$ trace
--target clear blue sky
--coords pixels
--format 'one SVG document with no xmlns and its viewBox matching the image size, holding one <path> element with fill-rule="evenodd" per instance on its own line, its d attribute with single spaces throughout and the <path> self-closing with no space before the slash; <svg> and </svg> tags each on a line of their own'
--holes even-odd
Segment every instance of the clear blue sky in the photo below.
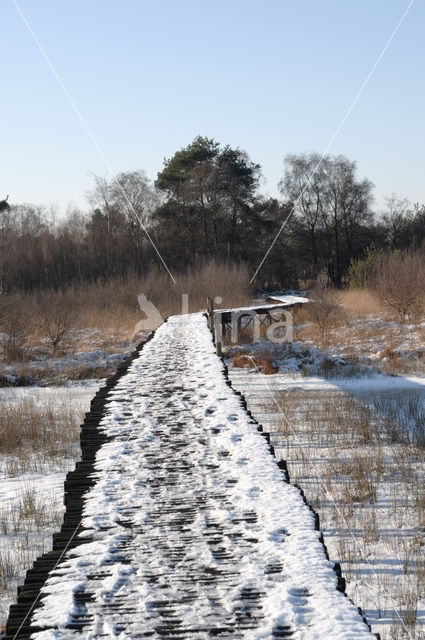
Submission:
<svg viewBox="0 0 425 640">
<path fill-rule="evenodd" d="M 243 149 L 264 168 L 263 192 L 276 196 L 285 154 L 324 150 L 409 2 L 405 0 L 59 0 L 18 0 L 21 8 L 115 172 L 143 168 L 153 180 L 165 159 L 200 134 Z M 1 147 L 0 198 L 9 193 L 11 202 L 57 203 L 64 209 L 69 201 L 86 207 L 85 192 L 92 187 L 92 174 L 106 174 L 105 165 L 41 54 L 11 0 L 0 0 Z M 375 182 L 378 207 L 383 205 L 383 197 L 395 191 L 413 201 L 425 202 L 425 0 L 416 1 L 332 147 L 331 154 L 341 153 L 358 162 L 358 175 Z"/>
</svg>

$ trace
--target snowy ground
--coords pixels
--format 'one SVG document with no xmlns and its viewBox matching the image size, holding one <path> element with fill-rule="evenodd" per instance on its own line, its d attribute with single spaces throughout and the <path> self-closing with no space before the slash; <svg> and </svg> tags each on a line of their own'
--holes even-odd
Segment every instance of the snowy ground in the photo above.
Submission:
<svg viewBox="0 0 425 640">
<path fill-rule="evenodd" d="M 29 399 L 40 405 L 47 403 L 54 406 L 66 405 L 71 403 L 82 410 L 88 410 L 91 398 L 93 397 L 100 385 L 101 381 L 88 380 L 81 383 L 69 385 L 68 387 L 58 386 L 41 387 L 36 385 L 27 387 L 5 387 L 0 389 L 0 403 L 15 404 L 20 402 L 25 399 Z"/>
<path fill-rule="evenodd" d="M 322 528 L 331 559 L 340 562 L 348 584 L 347 592 L 363 610 L 374 631 L 380 632 L 382 638 L 423 638 L 425 619 L 425 523 L 423 482 L 425 478 L 425 377 L 416 374 L 421 365 L 419 340 L 422 324 L 408 329 L 394 322 L 392 336 L 386 324 L 377 342 L 364 335 L 362 343 L 358 328 L 339 332 L 338 341 L 324 351 L 300 341 L 287 348 L 265 342 L 231 349 L 229 362 L 231 383 L 244 394 L 254 415 L 271 433 L 277 454 L 288 461 L 291 479 L 302 487 L 310 504 L 319 512 Z M 407 358 L 418 365 L 412 368 L 416 375 L 399 376 L 386 374 L 371 363 L 382 362 L 382 350 L 390 340 L 399 353 L 408 348 Z M 274 375 L 262 374 L 268 359 L 279 372 Z M 350 357 L 354 343 L 357 350 L 357 359 Z M 349 334 L 353 343 L 347 345 Z M 239 366 L 233 368 L 233 359 Z"/>
<path fill-rule="evenodd" d="M 47 339 L 36 338 L 28 339 L 29 345 L 24 350 L 24 355 L 20 361 L 0 361 L 0 386 L 45 385 L 69 384 L 70 381 L 101 379 L 110 376 L 118 365 L 134 347 L 134 342 L 130 341 L 128 331 L 123 330 L 87 328 L 89 329 L 74 329 L 67 334 L 66 338 L 54 354 Z M 0 343 L 6 344 L 7 336 L 0 333 Z M 142 340 L 146 334 L 140 334 L 137 339 Z"/>
<path fill-rule="evenodd" d="M 320 336 L 310 322 L 295 328 L 295 338 L 308 346 L 318 346 L 329 355 L 342 358 L 353 364 L 360 364 L 392 374 L 414 374 L 425 375 L 425 321 L 419 321 L 415 323 L 403 324 L 389 318 L 385 313 L 356 316 L 348 314 L 334 326 L 330 327 L 325 342 Z"/>
<path fill-rule="evenodd" d="M 101 447 L 97 457 L 97 481 L 86 497 L 83 523 L 93 541 L 69 551 L 61 565 L 48 580 L 42 605 L 33 615 L 34 624 L 55 628 L 33 635 L 40 639 L 113 637 L 130 638 L 142 633 L 167 638 L 171 629 L 174 637 L 206 638 L 214 628 L 224 638 L 262 638 L 283 637 L 291 631 L 294 639 L 359 639 L 372 637 L 354 605 L 336 589 L 337 577 L 314 528 L 314 518 L 297 489 L 286 483 L 265 441 L 224 378 L 222 364 L 215 354 L 205 319 L 199 315 L 173 318 L 161 326 L 114 390 L 102 426 L 113 439 Z M 84 625 L 78 630 L 66 629 L 70 622 Z"/>
<path fill-rule="evenodd" d="M 76 430 L 75 444 L 70 446 L 66 457 L 46 459 L 37 453 L 22 459 L 22 452 L 0 453 L 0 630 L 6 619 L 10 604 L 16 599 L 16 585 L 22 584 L 26 571 L 40 554 L 51 549 L 51 539 L 52 533 L 59 530 L 63 515 L 63 484 L 67 471 L 74 468 L 75 462 L 80 456 Z M 72 410 L 77 426 L 81 421 L 84 413 L 89 410 L 90 401 L 99 386 L 98 382 L 87 382 L 70 388 L 58 387 L 27 387 L 21 388 L 9 387 L 0 389 L 0 428 L 4 411 L 12 407 L 18 408 L 28 403 L 35 409 L 54 411 Z"/>
</svg>

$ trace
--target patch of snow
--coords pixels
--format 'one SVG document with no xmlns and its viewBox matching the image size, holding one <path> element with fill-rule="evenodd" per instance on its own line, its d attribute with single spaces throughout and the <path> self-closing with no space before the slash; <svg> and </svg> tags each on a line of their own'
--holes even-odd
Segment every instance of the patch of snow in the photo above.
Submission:
<svg viewBox="0 0 425 640">
<path fill-rule="evenodd" d="M 223 309 L 219 308 L 213 310 L 217 314 L 233 312 L 236 313 L 248 312 L 266 311 L 271 311 L 275 309 L 279 309 L 294 304 L 289 302 L 279 302 L 275 304 L 265 304 L 255 305 L 244 307 L 239 307 Z"/>
<path fill-rule="evenodd" d="M 60 407 L 71 402 L 73 407 L 89 408 L 90 402 L 93 397 L 100 386 L 100 382 L 93 382 L 93 380 L 88 380 L 83 382 L 73 383 L 67 387 L 61 386 L 40 387 L 36 385 L 29 387 L 8 387 L 0 388 L 0 403 L 16 404 L 25 400 L 29 400 L 41 405 L 48 405 L 54 407 Z"/>
<path fill-rule="evenodd" d="M 300 304 L 304 304 L 310 302 L 309 298 L 298 295 L 271 295 L 266 297 L 270 300 L 275 300 L 283 303 L 287 305 Z"/>
</svg>

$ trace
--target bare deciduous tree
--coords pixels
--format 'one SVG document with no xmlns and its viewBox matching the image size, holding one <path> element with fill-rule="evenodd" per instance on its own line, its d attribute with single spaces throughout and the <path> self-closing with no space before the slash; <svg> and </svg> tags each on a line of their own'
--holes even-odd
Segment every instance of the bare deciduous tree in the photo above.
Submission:
<svg viewBox="0 0 425 640">
<path fill-rule="evenodd" d="M 402 322 L 406 322 L 423 312 L 425 300 L 425 257 L 423 253 L 418 251 L 408 251 L 404 253 L 389 253 L 379 257 L 377 262 L 372 280 L 373 285 L 385 307 L 389 310 L 396 313 Z"/>
<path fill-rule="evenodd" d="M 38 298 L 37 308 L 36 312 L 38 317 L 36 324 L 49 342 L 52 349 L 53 354 L 56 354 L 58 347 L 74 324 L 75 318 L 75 312 L 70 303 L 63 294 L 57 293 L 55 294 L 46 292 Z"/>
<path fill-rule="evenodd" d="M 385 198 L 386 204 L 386 209 L 383 213 L 382 217 L 387 229 L 387 240 L 388 244 L 391 249 L 395 248 L 397 245 L 398 238 L 403 228 L 405 221 L 409 215 L 409 212 L 411 205 L 409 200 L 400 196 L 396 193 L 392 193 L 391 196 Z"/>
<path fill-rule="evenodd" d="M 313 278 L 316 278 L 319 272 L 319 259 L 318 236 L 320 229 L 324 206 L 323 171 L 317 171 L 320 161 L 320 154 L 300 155 L 288 155 L 285 160 L 285 175 L 279 183 L 279 190 L 293 203 L 295 216 L 302 220 L 307 228 L 311 243 L 312 273 Z"/>
<path fill-rule="evenodd" d="M 306 313 L 308 318 L 318 327 L 322 340 L 328 340 L 329 334 L 329 330 L 338 322 L 342 319 L 342 309 L 338 301 L 338 296 L 336 291 L 331 289 L 326 288 L 323 284 L 317 283 L 313 290 L 308 294 L 311 301 L 306 307 Z"/>
<path fill-rule="evenodd" d="M 307 247 L 307 258 L 310 262 L 311 276 L 315 279 L 324 267 L 327 271 L 329 279 L 336 287 L 340 287 L 349 264 L 349 258 L 356 250 L 356 236 L 360 227 L 371 220 L 372 183 L 368 180 L 357 181 L 356 176 L 356 163 L 341 155 L 320 157 L 316 152 L 311 154 L 289 155 L 285 160 L 285 174 L 279 185 L 281 193 L 291 202 L 294 209 L 294 217 L 292 224 L 296 231 L 309 238 L 310 248 Z"/>
</svg>

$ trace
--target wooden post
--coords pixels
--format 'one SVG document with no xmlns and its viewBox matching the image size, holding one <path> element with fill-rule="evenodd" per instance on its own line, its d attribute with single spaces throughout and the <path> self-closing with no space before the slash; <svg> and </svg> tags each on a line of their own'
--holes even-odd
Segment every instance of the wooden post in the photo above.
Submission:
<svg viewBox="0 0 425 640">
<path fill-rule="evenodd" d="M 212 298 L 208 297 L 207 300 L 207 312 L 209 320 L 209 327 L 212 333 L 214 334 L 214 302 Z"/>
<path fill-rule="evenodd" d="M 222 356 L 222 318 L 221 313 L 215 313 L 215 315 L 213 311 L 214 325 L 214 335 L 217 355 L 220 357 Z"/>
</svg>

